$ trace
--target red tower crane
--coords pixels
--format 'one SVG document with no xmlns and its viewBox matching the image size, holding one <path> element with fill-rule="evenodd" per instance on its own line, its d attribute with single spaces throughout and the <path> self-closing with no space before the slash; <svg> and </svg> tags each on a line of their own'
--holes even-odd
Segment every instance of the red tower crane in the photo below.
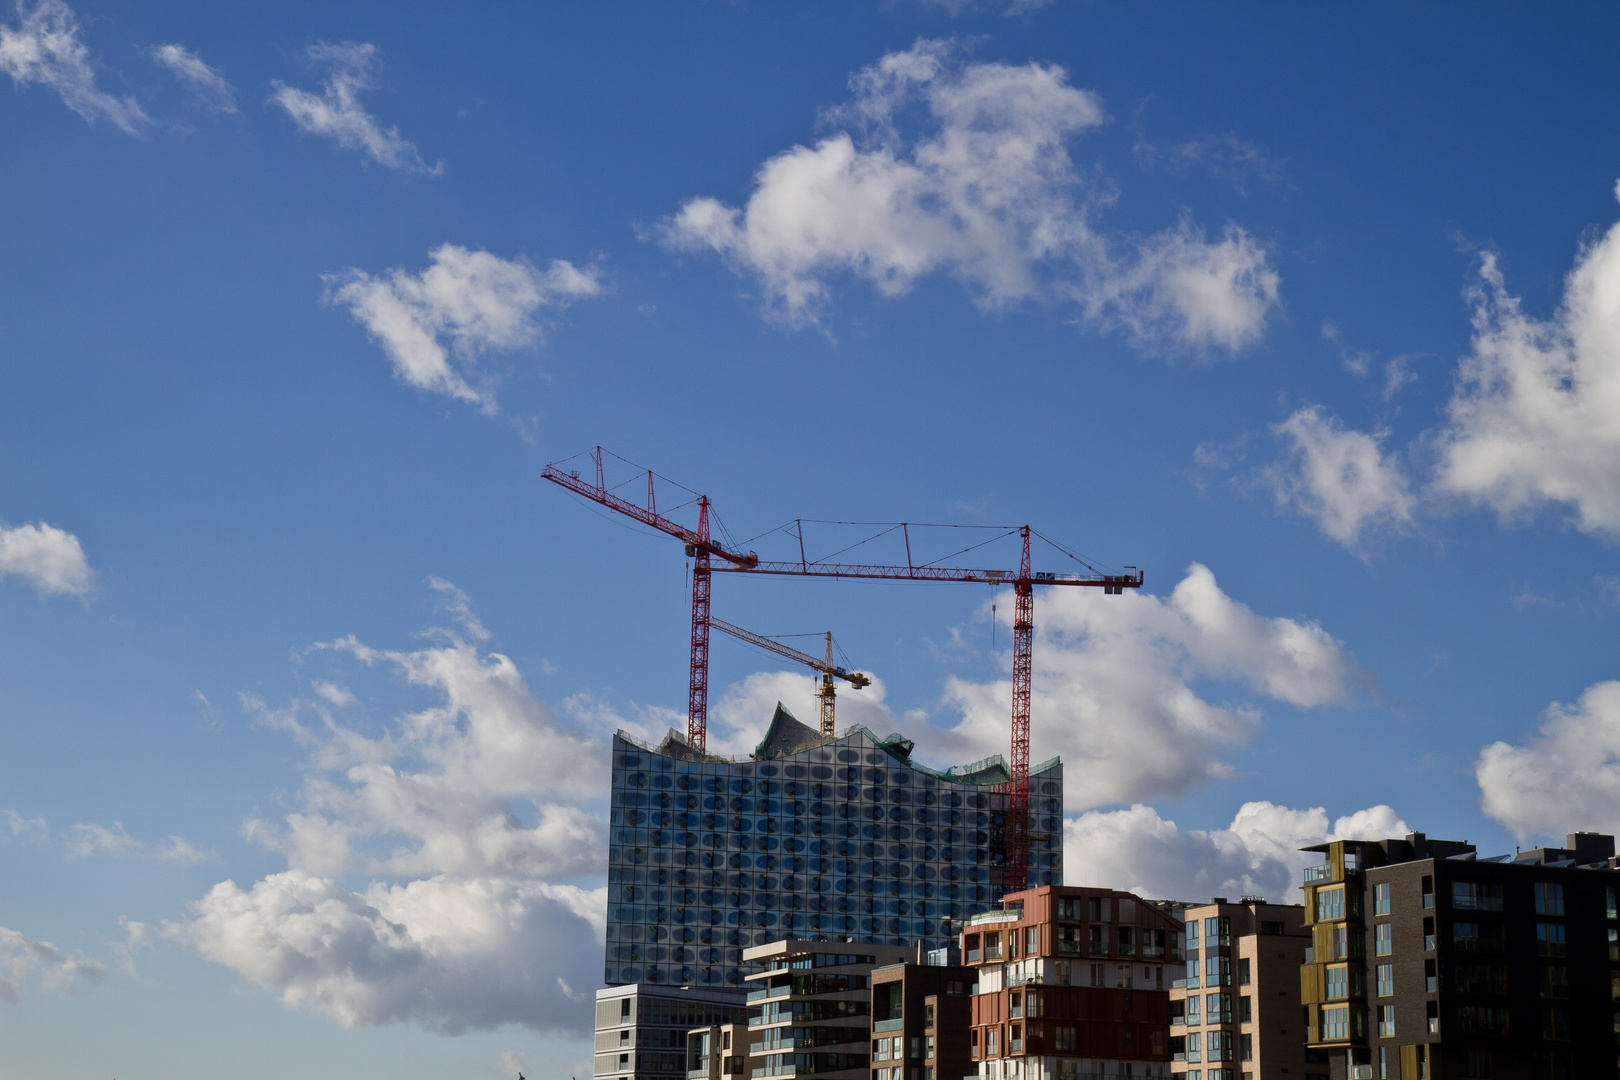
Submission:
<svg viewBox="0 0 1620 1080">
<path fill-rule="evenodd" d="M 1019 571 L 914 565 L 910 556 L 909 524 L 899 523 L 907 548 L 907 566 L 809 561 L 804 554 L 802 521 L 798 523 L 800 561 L 763 561 L 753 552 L 734 551 L 714 541 L 710 533 L 710 502 L 707 496 L 697 495 L 698 523 L 695 531 L 657 513 L 653 472 L 647 469 L 647 505 L 643 507 L 615 494 L 604 483 L 601 446 L 589 452 L 595 467 L 594 484 L 577 472 L 548 463 L 541 476 L 584 497 L 682 540 L 693 562 L 688 741 L 695 749 L 705 749 L 711 578 L 712 572 L 919 581 L 948 581 L 1012 585 L 1015 593 L 1012 675 L 1011 730 L 1008 835 L 1005 884 L 1018 890 L 1027 886 L 1030 831 L 1029 808 L 1029 762 L 1035 585 L 1098 587 L 1111 596 L 1143 585 L 1143 575 L 1065 574 L 1031 571 L 1031 528 L 1026 525 L 1016 529 L 1023 542 Z"/>
</svg>

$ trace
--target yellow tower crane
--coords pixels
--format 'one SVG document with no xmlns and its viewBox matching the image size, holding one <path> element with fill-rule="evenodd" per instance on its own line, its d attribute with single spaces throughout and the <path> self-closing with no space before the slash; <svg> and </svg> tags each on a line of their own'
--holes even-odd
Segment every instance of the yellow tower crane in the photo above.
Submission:
<svg viewBox="0 0 1620 1080">
<path fill-rule="evenodd" d="M 831 632 L 826 633 L 826 656 L 824 661 L 767 637 L 751 632 L 710 616 L 710 625 L 744 641 L 766 649 L 805 665 L 821 673 L 820 702 L 820 732 L 826 735 L 835 735 L 834 718 L 835 697 L 834 678 L 846 680 L 855 690 L 869 686 L 871 679 L 860 672 L 851 672 L 834 664 Z"/>
</svg>

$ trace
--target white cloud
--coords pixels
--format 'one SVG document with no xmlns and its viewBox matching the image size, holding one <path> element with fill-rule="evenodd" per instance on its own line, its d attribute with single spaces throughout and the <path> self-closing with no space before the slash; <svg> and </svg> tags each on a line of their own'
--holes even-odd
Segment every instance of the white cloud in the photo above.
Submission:
<svg viewBox="0 0 1620 1080">
<path fill-rule="evenodd" d="M 24 990 L 36 984 L 44 990 L 60 993 L 72 993 L 84 984 L 98 982 L 106 972 L 101 965 L 80 955 L 70 956 L 51 943 L 28 938 L 17 931 L 0 926 L 0 1001 L 15 1003 L 21 1000 Z"/>
<path fill-rule="evenodd" d="M 479 355 L 488 350 L 511 350 L 533 343 L 543 329 L 537 315 L 541 308 L 563 309 L 576 300 L 600 294 L 604 289 L 595 271 L 556 259 L 543 271 L 522 260 L 512 260 L 446 243 L 430 253 L 433 265 L 415 276 L 398 267 L 377 278 L 357 269 L 326 277 L 328 302 L 345 306 L 389 355 L 397 377 L 408 384 L 475 404 L 488 412 L 496 411 L 495 378 L 478 367 Z"/>
<path fill-rule="evenodd" d="M 491 1066 L 491 1071 L 498 1075 L 509 1078 L 515 1077 L 524 1073 L 527 1068 L 526 1053 L 507 1049 L 501 1051 L 498 1060 Z"/>
<path fill-rule="evenodd" d="M 1539 835 L 1561 841 L 1565 833 L 1576 831 L 1620 832 L 1620 681 L 1605 681 L 1589 686 L 1575 705 L 1555 703 L 1548 708 L 1537 732 L 1517 746 L 1501 740 L 1482 748 L 1475 767 L 1483 811 L 1513 832 L 1522 842 Z"/>
<path fill-rule="evenodd" d="M 864 279 L 886 297 L 903 294 L 922 276 L 945 271 L 963 283 L 983 308 L 1000 310 L 1024 301 L 1075 302 L 1086 317 L 1104 325 L 1123 325 L 1141 345 L 1234 350 L 1257 339 L 1277 298 L 1278 278 L 1263 247 L 1235 225 L 1213 244 L 1188 220 L 1145 240 L 1123 243 L 1106 239 L 1092 228 L 1092 214 L 1112 200 L 1112 193 L 1075 164 L 1067 147 L 1077 136 L 1106 122 L 1099 97 L 1070 85 L 1062 67 L 1037 64 L 966 63 L 949 42 L 921 41 L 852 76 L 853 99 L 822 117 L 837 129 L 811 147 L 795 146 L 763 164 L 745 207 L 733 208 L 713 198 L 690 199 L 661 229 L 662 241 L 676 249 L 717 252 L 735 271 L 755 277 L 764 288 L 767 317 L 795 328 L 816 323 L 840 274 Z M 901 128 L 920 109 L 928 118 L 924 129 L 908 136 Z"/>
<path fill-rule="evenodd" d="M 7 809 L 2 815 L 6 829 L 6 835 L 11 839 L 16 839 L 25 842 L 42 843 L 49 834 L 48 827 L 43 817 L 26 818 L 14 809 Z"/>
<path fill-rule="evenodd" d="M 189 919 L 166 932 L 299 1007 L 314 1009 L 349 1027 L 405 1020 L 442 1032 L 520 1023 L 539 1030 L 589 1028 L 589 1008 L 579 1009 L 568 987 L 596 985 L 600 971 L 606 889 L 584 889 L 570 879 L 601 877 L 606 857 L 606 822 L 590 809 L 606 795 L 605 743 L 564 724 L 533 695 L 512 661 L 447 628 L 429 633 L 433 644 L 413 651 L 376 650 L 350 637 L 315 647 L 367 666 L 386 668 L 430 703 L 380 724 L 358 715 L 355 702 L 318 694 L 273 708 L 249 696 L 243 700 L 260 722 L 290 735 L 308 754 L 297 808 L 277 822 L 253 818 L 242 827 L 246 837 L 285 855 L 289 868 L 244 888 L 225 881 L 193 905 Z M 437 580 L 433 588 L 451 597 L 450 609 L 465 625 L 480 626 L 459 589 Z M 370 880 L 355 889 L 340 879 L 357 875 Z"/>
<path fill-rule="evenodd" d="M 408 1021 L 445 1034 L 517 1024 L 536 1029 L 589 1031 L 591 1015 L 568 997 L 549 972 L 599 972 L 606 889 L 585 890 L 574 886 L 441 875 L 399 884 L 373 882 L 362 892 L 351 892 L 334 881 L 293 870 L 271 875 L 245 890 L 226 880 L 192 905 L 188 921 L 165 926 L 166 934 L 279 995 L 285 1006 L 318 1011 L 348 1028 Z"/>
<path fill-rule="evenodd" d="M 218 858 L 183 838 L 171 835 L 163 845 L 149 845 L 130 835 L 120 821 L 114 821 L 111 827 L 90 823 L 75 824 L 71 828 L 72 836 L 67 845 L 68 857 L 85 858 L 100 854 L 119 856 L 143 856 L 178 865 L 194 865 Z"/>
<path fill-rule="evenodd" d="M 1323 534 L 1351 550 L 1360 550 L 1364 541 L 1382 534 L 1407 532 L 1414 528 L 1418 500 L 1400 463 L 1383 449 L 1387 431 L 1363 432 L 1346 428 L 1316 405 L 1299 409 L 1272 430 L 1289 445 L 1285 457 L 1264 473 L 1279 506 L 1292 508 L 1312 520 Z"/>
<path fill-rule="evenodd" d="M 1494 510 L 1503 520 L 1521 519 L 1549 506 L 1568 506 L 1579 529 L 1610 538 L 1620 536 L 1620 227 L 1618 223 L 1599 239 L 1584 246 L 1566 280 L 1562 306 L 1545 321 L 1525 313 L 1518 298 L 1509 294 L 1495 255 L 1482 257 L 1479 281 L 1471 291 L 1474 331 L 1471 353 L 1460 362 L 1446 424 L 1439 441 L 1440 459 L 1435 478 L 1436 489 Z"/>
<path fill-rule="evenodd" d="M 1337 839 L 1378 839 L 1403 836 L 1410 828 L 1390 807 L 1381 805 L 1338 818 L 1331 827 L 1323 807 L 1298 810 L 1259 801 L 1243 804 L 1227 829 L 1183 831 L 1151 807 L 1139 804 L 1112 812 L 1093 811 L 1064 821 L 1064 880 L 1075 885 L 1105 885 L 1153 897 L 1206 902 L 1211 896 L 1263 896 L 1277 903 L 1297 902 L 1302 869 L 1320 861 L 1320 856 L 1299 851 L 1300 847 Z"/>
<path fill-rule="evenodd" d="M 442 162 L 427 167 L 414 144 L 402 137 L 397 127 L 385 129 L 359 103 L 359 93 L 374 87 L 373 77 L 377 64 L 377 48 L 369 43 L 320 43 L 310 46 L 307 55 L 314 64 L 330 69 L 319 96 L 277 81 L 273 83 L 275 91 L 270 100 L 284 108 L 302 132 L 332 138 L 342 148 L 361 151 L 384 167 L 437 176 L 443 169 Z"/>
<path fill-rule="evenodd" d="M 148 118 L 133 97 L 117 98 L 98 89 L 88 49 L 79 39 L 79 24 L 71 8 L 62 0 L 39 0 L 31 6 L 24 0 L 16 0 L 17 26 L 0 25 L 0 70 L 11 76 L 20 87 L 38 83 L 57 93 L 66 105 L 91 124 L 103 117 L 128 134 L 138 134 Z"/>
<path fill-rule="evenodd" d="M 1034 655 L 1033 758 L 1060 754 L 1070 775 L 1084 777 L 1077 806 L 1091 807 L 1177 793 L 1231 773 L 1220 757 L 1221 748 L 1246 742 L 1260 726 L 1261 714 L 1251 706 L 1217 704 L 1203 698 L 1193 684 L 1205 679 L 1242 684 L 1255 694 L 1302 708 L 1348 703 L 1365 676 L 1344 646 L 1316 623 L 1261 616 L 1224 593 L 1207 567 L 1194 563 L 1168 598 L 1134 592 L 1107 598 L 1097 590 L 1049 589 L 1038 598 Z M 977 684 L 952 678 L 946 696 L 964 716 L 954 728 L 929 734 L 927 752 L 962 759 L 1006 751 L 1010 683 Z"/>
<path fill-rule="evenodd" d="M 0 526 L 0 579 L 9 574 L 26 580 L 41 594 L 59 593 L 83 596 L 90 591 L 94 583 L 94 576 L 77 537 L 59 528 L 42 523 L 32 523 L 14 527 Z"/>
<path fill-rule="evenodd" d="M 197 53 L 177 44 L 165 44 L 151 48 L 150 53 L 153 59 L 190 87 L 202 103 L 216 110 L 228 113 L 237 113 L 235 90 L 217 69 L 210 67 Z"/>
</svg>

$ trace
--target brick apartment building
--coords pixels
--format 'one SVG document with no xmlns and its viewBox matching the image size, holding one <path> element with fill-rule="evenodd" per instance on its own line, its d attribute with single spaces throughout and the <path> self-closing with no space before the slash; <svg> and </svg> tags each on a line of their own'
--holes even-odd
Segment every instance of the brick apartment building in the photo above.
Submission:
<svg viewBox="0 0 1620 1080">
<path fill-rule="evenodd" d="M 1432 840 L 1414 832 L 1402 840 L 1338 841 L 1306 849 L 1325 855 L 1325 862 L 1305 871 L 1306 924 L 1314 940 L 1300 974 L 1311 1048 L 1328 1053 L 1320 1074 L 1336 1080 L 1518 1080 L 1613 1080 L 1617 1075 L 1617 1035 L 1620 1031 L 1620 919 L 1615 908 L 1620 879 L 1612 836 L 1572 833 L 1564 846 L 1481 859 L 1470 844 Z"/>
<path fill-rule="evenodd" d="M 962 935 L 963 963 L 978 970 L 978 991 L 974 996 L 970 1047 L 980 1075 L 985 1080 L 1075 1080 L 1095 1076 L 1168 1077 L 1168 987 L 1182 967 L 1182 922 L 1133 894 L 1102 889 L 1042 887 L 1005 895 L 1002 909 L 972 917 Z"/>
<path fill-rule="evenodd" d="M 1174 981 L 1168 995 L 1172 1075 L 1183 1080 L 1302 1080 L 1306 1074 L 1305 1031 L 1301 1020 L 1298 973 L 1311 938 L 1303 927 L 1304 908 L 1247 897 L 1235 904 L 1218 896 L 1205 905 L 1186 907 L 1185 977 Z"/>
<path fill-rule="evenodd" d="M 939 949 L 924 955 L 919 944 L 919 961 L 876 968 L 871 975 L 872 1080 L 958 1080 L 976 1071 L 970 1050 L 972 1000 L 977 970 L 948 961 L 955 959 L 956 948 Z"/>
</svg>

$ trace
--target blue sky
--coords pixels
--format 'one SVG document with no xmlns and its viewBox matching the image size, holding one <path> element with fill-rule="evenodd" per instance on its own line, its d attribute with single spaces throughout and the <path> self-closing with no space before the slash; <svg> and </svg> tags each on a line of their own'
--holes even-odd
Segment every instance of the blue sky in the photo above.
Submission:
<svg viewBox="0 0 1620 1080">
<path fill-rule="evenodd" d="M 0 917 L 0 1076 L 412 1076 L 582 1073 L 602 918 L 605 742 L 619 726 L 654 739 L 683 722 L 688 601 L 680 546 L 575 500 L 539 478 L 543 465 L 599 444 L 710 496 L 729 530 L 767 552 L 795 543 L 769 531 L 793 518 L 1032 525 L 1104 565 L 1145 570 L 1142 596 L 1039 595 L 1034 755 L 1065 757 L 1068 879 L 1196 900 L 1233 889 L 1289 897 L 1306 842 L 1415 828 L 1494 850 L 1620 824 L 1620 693 L 1611 645 L 1620 611 L 1620 222 L 1616 15 L 1608 6 L 1324 9 L 1049 3 L 434 5 L 152 5 L 27 0 L 0 13 L 0 198 Z M 984 588 L 717 578 L 715 614 L 766 634 L 830 631 L 875 687 L 840 697 L 840 719 L 913 736 L 921 758 L 943 765 L 1005 750 L 1009 600 Z M 710 744 L 745 750 L 779 699 L 812 716 L 809 678 L 737 642 L 715 642 Z"/>
</svg>

